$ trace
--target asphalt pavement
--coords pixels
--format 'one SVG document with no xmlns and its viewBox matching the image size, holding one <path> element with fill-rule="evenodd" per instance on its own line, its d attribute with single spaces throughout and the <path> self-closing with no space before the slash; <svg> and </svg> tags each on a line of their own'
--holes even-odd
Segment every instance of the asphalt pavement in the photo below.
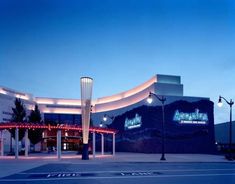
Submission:
<svg viewBox="0 0 235 184">
<path fill-rule="evenodd" d="M 235 161 L 227 161 L 221 162 L 221 160 L 215 161 L 215 156 L 205 155 L 193 155 L 198 159 L 203 156 L 208 158 L 208 163 L 204 160 L 195 162 L 192 157 L 191 161 L 189 155 L 179 155 L 178 159 L 189 157 L 187 162 L 180 162 L 179 160 L 170 162 L 162 162 L 158 159 L 154 161 L 149 158 L 152 156 L 154 160 L 157 155 L 143 155 L 139 160 L 135 159 L 132 159 L 131 154 L 127 154 L 130 158 L 129 160 L 122 160 L 120 156 L 115 159 L 111 157 L 103 158 L 99 158 L 92 160 L 85 161 L 69 159 L 59 160 L 49 160 L 45 161 L 36 159 L 20 160 L 14 162 L 14 160 L 10 160 L 7 162 L 20 167 L 24 164 L 36 163 L 33 167 L 26 168 L 0 178 L 0 184 L 9 184 L 13 183 L 22 184 L 32 183 L 39 184 L 50 184 L 59 183 L 63 184 L 67 183 L 78 184 L 96 183 L 101 184 L 118 184 L 123 183 L 134 184 L 154 184 L 158 183 L 167 184 L 200 184 L 204 183 L 213 184 L 219 184 L 223 183 L 230 184 L 235 184 Z M 132 154 L 134 158 L 137 155 Z M 143 159 L 147 156 L 149 159 Z M 0 172 L 5 168 L 1 168 Z"/>
</svg>

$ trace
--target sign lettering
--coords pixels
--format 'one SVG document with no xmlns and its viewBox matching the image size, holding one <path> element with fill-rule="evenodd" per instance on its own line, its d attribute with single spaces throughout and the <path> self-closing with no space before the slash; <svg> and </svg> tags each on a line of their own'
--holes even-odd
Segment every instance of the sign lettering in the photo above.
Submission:
<svg viewBox="0 0 235 184">
<path fill-rule="evenodd" d="M 179 112 L 179 110 L 176 110 L 174 115 L 173 120 L 183 124 L 206 124 L 208 121 L 208 115 L 205 113 L 201 113 L 200 114 L 199 109 L 195 109 L 195 112 L 189 113 Z"/>
<path fill-rule="evenodd" d="M 124 124 L 125 130 L 128 129 L 138 128 L 141 127 L 142 123 L 142 117 L 137 114 L 136 114 L 134 118 L 130 119 L 126 118 L 125 121 L 125 126 Z"/>
</svg>

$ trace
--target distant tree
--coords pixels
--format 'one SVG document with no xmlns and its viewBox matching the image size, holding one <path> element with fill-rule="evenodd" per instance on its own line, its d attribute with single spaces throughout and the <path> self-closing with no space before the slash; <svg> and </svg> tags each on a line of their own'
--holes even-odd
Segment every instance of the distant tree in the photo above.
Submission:
<svg viewBox="0 0 235 184">
<path fill-rule="evenodd" d="M 34 110 L 31 110 L 30 114 L 28 118 L 29 118 L 29 122 L 34 123 L 40 123 L 41 121 L 41 114 L 39 109 L 37 104 L 36 106 L 35 104 L 35 106 Z"/>
<path fill-rule="evenodd" d="M 12 108 L 13 113 L 12 116 L 12 121 L 19 123 L 17 122 L 23 122 L 25 120 L 26 114 L 25 108 L 23 104 L 20 99 L 16 98 L 14 104 L 15 102 L 15 108 Z"/>
<path fill-rule="evenodd" d="M 16 123 L 21 123 L 25 121 L 26 113 L 24 105 L 20 99 L 16 98 L 14 103 L 15 105 L 14 109 L 13 107 L 12 110 L 13 112 L 12 117 L 12 121 Z M 23 140 L 22 139 L 24 136 L 24 130 L 21 130 L 20 128 L 19 133 L 19 140 Z M 11 129 L 10 132 L 13 137 L 14 139 L 15 137 L 15 130 L 13 129 Z"/>
<path fill-rule="evenodd" d="M 29 138 L 31 142 L 34 146 L 35 149 L 35 144 L 39 142 L 40 140 L 41 142 L 43 130 L 41 129 L 33 129 L 35 130 L 30 129 L 29 132 Z M 35 104 L 35 107 L 33 111 L 32 109 L 28 118 L 29 123 L 36 123 L 40 124 L 42 123 L 41 120 L 41 115 L 40 111 L 37 104 L 36 106 Z"/>
</svg>

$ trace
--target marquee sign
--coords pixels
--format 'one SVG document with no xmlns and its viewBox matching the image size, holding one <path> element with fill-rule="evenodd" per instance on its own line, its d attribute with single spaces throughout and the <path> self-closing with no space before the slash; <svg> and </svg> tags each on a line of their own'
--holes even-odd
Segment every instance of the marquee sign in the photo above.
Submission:
<svg viewBox="0 0 235 184">
<path fill-rule="evenodd" d="M 208 117 L 207 113 L 201 113 L 200 114 L 199 109 L 195 109 L 195 112 L 190 113 L 180 112 L 178 111 L 180 110 L 176 110 L 174 115 L 173 120 L 183 124 L 206 124 L 208 121 Z"/>
<path fill-rule="evenodd" d="M 142 117 L 137 114 L 135 114 L 135 117 L 131 119 L 126 118 L 125 120 L 125 124 L 124 126 L 125 130 L 130 129 L 138 128 L 141 127 L 142 123 Z"/>
</svg>

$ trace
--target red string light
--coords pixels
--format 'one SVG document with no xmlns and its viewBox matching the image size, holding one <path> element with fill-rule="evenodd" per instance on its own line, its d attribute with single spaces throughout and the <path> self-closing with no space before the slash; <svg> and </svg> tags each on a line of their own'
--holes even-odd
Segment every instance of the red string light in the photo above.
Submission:
<svg viewBox="0 0 235 184">
<path fill-rule="evenodd" d="M 52 129 L 72 130 L 78 131 L 82 131 L 82 127 L 75 125 L 64 125 L 60 126 L 60 125 L 55 126 L 47 125 L 42 125 L 30 123 L 21 123 L 10 122 L 6 123 L 0 123 L 0 130 L 5 129 L 19 128 L 20 129 L 48 129 L 50 131 Z M 115 134 L 117 132 L 116 130 L 103 128 L 97 127 L 93 127 L 89 129 L 90 132 L 103 133 L 111 134 Z"/>
</svg>

